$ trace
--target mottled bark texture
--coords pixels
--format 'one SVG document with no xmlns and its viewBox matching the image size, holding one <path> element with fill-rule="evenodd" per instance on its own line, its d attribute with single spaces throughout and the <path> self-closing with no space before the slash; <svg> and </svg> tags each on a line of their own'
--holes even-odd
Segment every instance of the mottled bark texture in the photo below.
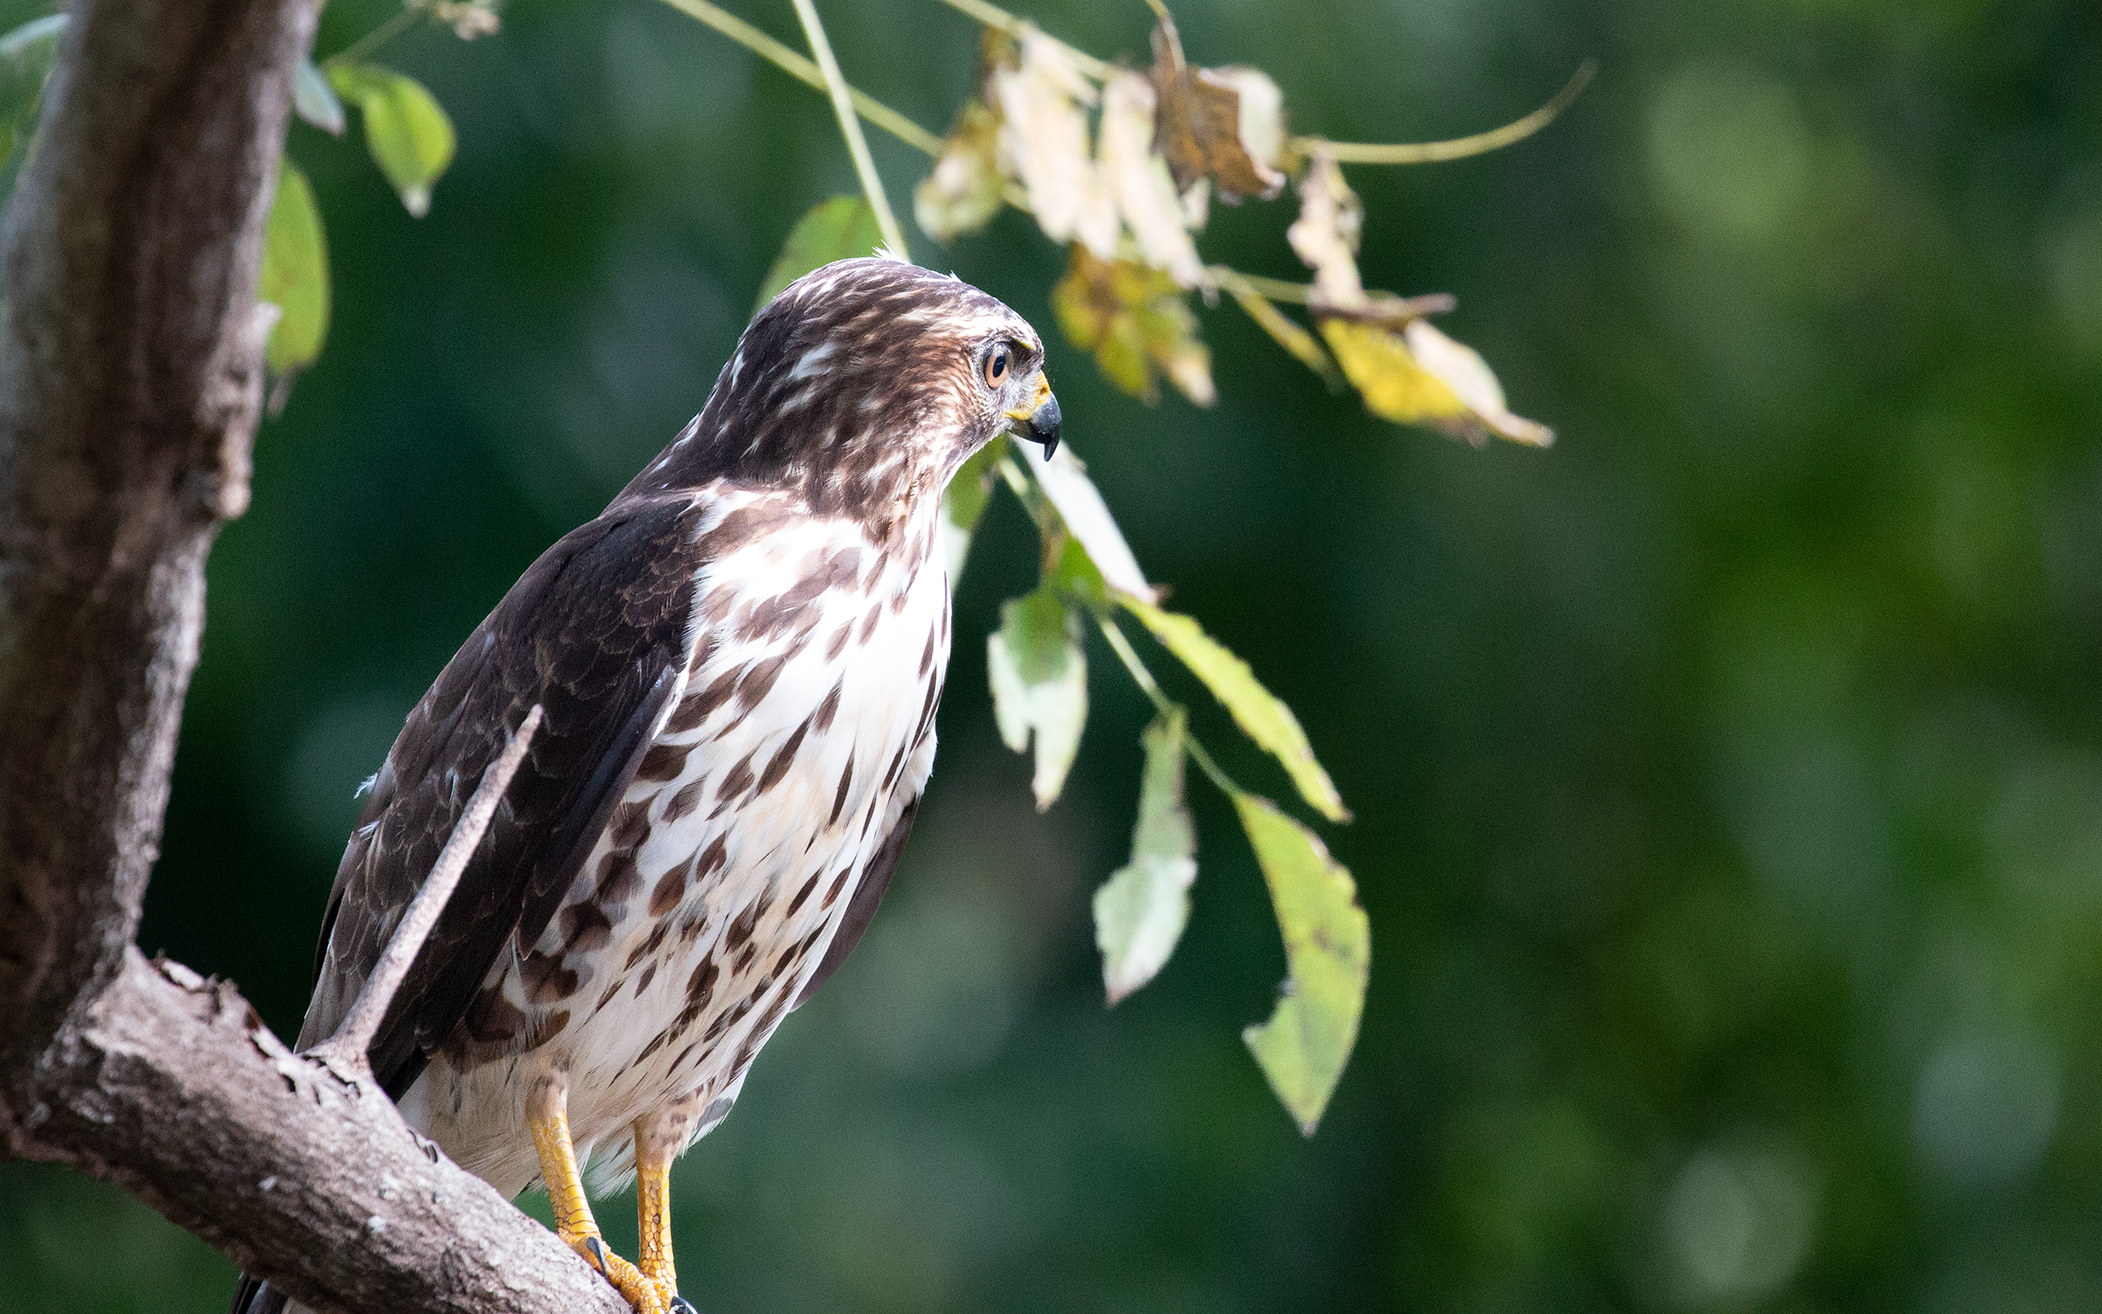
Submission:
<svg viewBox="0 0 2102 1314">
<path fill-rule="evenodd" d="M 200 648 L 205 558 L 220 523 L 245 509 L 267 322 L 254 309 L 255 277 L 296 64 L 313 37 L 313 0 L 77 0 L 44 96 L 42 136 L 0 230 L 0 826 L 0 1153 L 54 1160 L 119 1183 L 246 1266 L 323 1310 L 622 1311 L 625 1304 L 554 1237 L 414 1136 L 367 1079 L 289 1054 L 229 984 L 203 982 L 178 965 L 148 963 L 132 944 L 157 848 L 183 697 Z"/>
</svg>

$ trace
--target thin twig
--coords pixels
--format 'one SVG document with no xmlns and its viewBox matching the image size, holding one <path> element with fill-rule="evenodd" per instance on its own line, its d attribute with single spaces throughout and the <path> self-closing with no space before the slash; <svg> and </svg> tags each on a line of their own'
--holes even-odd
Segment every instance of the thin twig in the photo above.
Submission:
<svg viewBox="0 0 2102 1314">
<path fill-rule="evenodd" d="M 393 997 L 424 944 L 489 825 L 498 804 L 521 763 L 542 718 L 543 708 L 535 703 L 511 737 L 499 757 L 486 768 L 480 782 L 432 868 L 348 1014 L 333 1036 L 315 1049 L 339 1061 L 362 1067 L 368 1063 L 367 1051 Z"/>
<path fill-rule="evenodd" d="M 1281 346 L 1324 379 L 1331 388 L 1340 388 L 1345 381 L 1335 363 L 1310 332 L 1277 309 L 1258 287 L 1256 278 L 1222 266 L 1209 266 L 1207 272 L 1219 286 L 1231 294 L 1245 313 Z M 1287 289 L 1298 290 L 1300 285 L 1282 284 Z M 1265 284 L 1279 281 L 1264 279 Z"/>
<path fill-rule="evenodd" d="M 819 90 L 829 90 L 822 71 L 807 58 L 761 30 L 706 0 L 663 0 L 669 6 L 698 21 L 772 63 L 794 77 Z M 909 146 L 931 157 L 940 155 L 943 139 L 895 110 L 850 86 L 849 93 L 856 112 L 864 119 Z"/>
<path fill-rule="evenodd" d="M 1003 31 L 1018 41 L 1032 31 L 1061 47 L 1071 63 L 1082 73 L 1098 82 L 1106 81 L 1117 72 L 1116 66 L 1093 56 L 1078 48 L 1043 33 L 1035 25 L 984 0 L 942 0 L 946 4 L 982 24 Z"/>
<path fill-rule="evenodd" d="M 1106 639 L 1127 670 L 1161 715 L 1166 716 L 1183 709 L 1166 695 L 1114 620 L 1106 613 L 1097 613 L 1096 619 Z M 1247 793 L 1226 774 L 1192 733 L 1186 731 L 1185 742 L 1189 755 L 1216 787 L 1232 799 Z"/>
<path fill-rule="evenodd" d="M 323 61 L 324 65 L 354 62 L 371 53 L 427 16 L 433 7 L 431 0 L 420 0 L 400 11 L 343 50 Z"/>
<path fill-rule="evenodd" d="M 1042 533 L 1048 532 L 1052 526 L 1051 515 L 1047 500 L 1038 492 L 1030 476 L 1026 474 L 1011 452 L 1000 457 L 996 467 L 1005 482 Z"/>
<path fill-rule="evenodd" d="M 1318 137 L 1297 137 L 1292 140 L 1293 149 L 1305 155 L 1324 155 L 1339 162 L 1400 165 L 1448 161 L 1493 151 L 1521 140 L 1544 128 L 1574 101 L 1597 72 L 1597 61 L 1586 59 L 1560 92 L 1537 110 L 1501 128 L 1463 138 L 1437 142 L 1405 144 L 1351 143 L 1334 142 Z"/>
<path fill-rule="evenodd" d="M 902 230 L 893 214 L 862 130 L 852 99 L 852 91 L 842 74 L 812 0 L 791 0 L 822 75 L 863 191 L 873 209 L 879 230 L 890 252 L 900 260 L 909 260 L 909 251 Z"/>
<path fill-rule="evenodd" d="M 1309 304 L 1313 293 L 1311 285 L 1242 272 L 1223 265 L 1206 266 L 1206 273 L 1216 285 L 1230 292 L 1236 291 L 1236 284 L 1269 300 L 1301 305 Z"/>
<path fill-rule="evenodd" d="M 1089 605 L 1107 641 L 1133 679 L 1163 717 L 1181 708 L 1170 700 L 1114 620 L 1098 601 Z M 1050 531 L 1056 513 L 1012 455 L 1003 455 L 995 467 L 1042 533 Z M 1232 798 L 1245 793 L 1219 766 L 1191 731 L 1185 733 L 1185 742 L 1190 756 L 1215 786 Z"/>
</svg>

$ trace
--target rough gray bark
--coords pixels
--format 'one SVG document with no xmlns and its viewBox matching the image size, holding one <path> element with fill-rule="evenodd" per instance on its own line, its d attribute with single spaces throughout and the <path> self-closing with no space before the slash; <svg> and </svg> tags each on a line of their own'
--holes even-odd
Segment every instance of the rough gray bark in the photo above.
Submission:
<svg viewBox="0 0 2102 1314">
<path fill-rule="evenodd" d="M 300 1299 L 326 1310 L 624 1311 L 624 1302 L 554 1237 L 414 1136 L 369 1081 L 290 1054 L 231 987 L 143 958 L 131 943 L 160 832 L 181 708 L 202 632 L 205 558 L 220 523 L 244 510 L 262 377 L 255 279 L 297 60 L 312 39 L 314 0 L 76 0 L 44 98 L 42 136 L 0 238 L 0 885 L 0 1152 L 60 1161 L 118 1183 Z"/>
</svg>

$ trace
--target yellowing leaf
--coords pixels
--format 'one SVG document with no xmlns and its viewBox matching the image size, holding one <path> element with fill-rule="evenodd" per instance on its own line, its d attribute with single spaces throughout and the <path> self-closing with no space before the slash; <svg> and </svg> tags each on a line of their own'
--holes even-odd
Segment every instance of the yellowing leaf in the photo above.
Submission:
<svg viewBox="0 0 2102 1314">
<path fill-rule="evenodd" d="M 1142 740 L 1146 754 L 1130 861 L 1096 890 L 1092 903 L 1098 945 L 1102 953 L 1106 998 L 1113 1005 L 1152 979 L 1170 958 L 1191 911 L 1188 892 L 1196 875 L 1195 832 L 1184 802 L 1185 717 L 1180 707 L 1147 728 Z"/>
<path fill-rule="evenodd" d="M 1152 38 L 1155 62 L 1150 75 L 1159 99 L 1156 147 L 1165 160 L 1178 190 L 1186 190 L 1203 177 L 1215 178 L 1224 200 L 1252 195 L 1268 200 L 1280 191 L 1286 178 L 1279 168 L 1284 144 L 1281 97 L 1268 77 L 1253 69 L 1218 70 L 1191 68 L 1185 63 L 1173 27 L 1165 22 L 1155 28 Z M 1254 97 L 1246 121 L 1243 115 L 1244 96 Z"/>
<path fill-rule="evenodd" d="M 380 169 L 412 215 L 421 217 L 428 212 L 432 187 L 450 164 L 455 150 L 455 133 L 451 121 L 426 88 L 406 75 L 373 64 L 332 63 L 326 67 L 330 83 L 341 97 L 358 105 L 363 113 L 367 144 Z"/>
<path fill-rule="evenodd" d="M 921 230 L 944 244 L 958 236 L 979 231 L 1001 208 L 1004 181 L 998 162 L 999 117 L 982 99 L 974 97 L 963 106 L 931 172 L 915 187 L 915 217 Z"/>
<path fill-rule="evenodd" d="M 1209 636 L 1191 617 L 1163 611 L 1144 599 L 1123 595 L 1118 600 L 1144 623 L 1154 636 L 1204 683 L 1227 709 L 1243 732 L 1282 763 L 1306 802 L 1332 821 L 1347 821 L 1350 816 L 1327 772 L 1320 766 L 1300 725 L 1288 706 L 1261 685 L 1245 662 Z"/>
<path fill-rule="evenodd" d="M 942 513 L 937 522 L 937 533 L 952 594 L 960 576 L 975 526 L 989 501 L 995 469 L 1008 444 L 1005 436 L 997 436 L 970 457 L 952 478 L 944 491 L 941 505 Z"/>
<path fill-rule="evenodd" d="M 1421 368 L 1438 378 L 1481 423 L 1500 436 L 1531 445 L 1547 447 L 1553 440 L 1553 431 L 1546 426 L 1510 413 L 1501 385 L 1480 355 L 1474 350 L 1449 338 L 1427 321 L 1418 318 L 1408 323 L 1403 330 L 1404 340 Z"/>
<path fill-rule="evenodd" d="M 1062 328 L 1074 345 L 1093 353 L 1100 368 L 1119 387 L 1152 403 L 1157 397 L 1156 375 L 1163 372 L 1193 403 L 1210 406 L 1216 399 L 1208 350 L 1197 337 L 1196 319 L 1171 275 L 1128 260 L 1101 261 L 1078 243 L 1071 250 L 1068 272 L 1052 290 L 1052 306 Z"/>
<path fill-rule="evenodd" d="M 1202 280 L 1202 265 L 1186 224 L 1188 216 L 1164 162 L 1152 152 L 1156 96 L 1152 85 L 1141 75 L 1121 70 L 1104 85 L 1098 148 L 1098 161 L 1123 217 L 1147 263 L 1167 272 L 1180 287 L 1193 288 Z"/>
<path fill-rule="evenodd" d="M 1259 797 L 1240 793 L 1234 801 L 1263 872 L 1284 941 L 1289 975 L 1270 1020 L 1244 1030 L 1244 1037 L 1273 1090 L 1307 1135 L 1314 1132 L 1352 1051 L 1360 1023 L 1369 974 L 1369 926 L 1348 871 L 1334 861 L 1316 836 Z"/>
<path fill-rule="evenodd" d="M 1319 327 L 1349 381 L 1363 394 L 1367 407 L 1380 417 L 1402 423 L 1434 423 L 1461 420 L 1467 409 L 1444 383 L 1421 368 L 1399 334 L 1380 324 L 1361 320 L 1325 319 Z"/>
<path fill-rule="evenodd" d="M 795 280 L 836 260 L 870 256 L 882 242 L 882 235 L 870 203 L 859 195 L 837 195 L 817 204 L 796 223 L 765 277 L 755 307 L 755 313 Z"/>
<path fill-rule="evenodd" d="M 1030 27 L 1022 37 L 1020 67 L 995 67 L 989 80 L 1001 120 L 999 140 L 1004 157 L 1025 188 L 1031 210 L 1044 233 L 1055 241 L 1077 240 L 1106 260 L 1115 254 L 1120 227 L 1115 204 L 1091 156 L 1086 109 L 1096 101 L 1095 89 L 1073 64 L 1062 46 Z"/>
<path fill-rule="evenodd" d="M 1477 442 L 1490 432 L 1538 447 L 1552 443 L 1552 429 L 1508 412 L 1500 386 L 1479 355 L 1416 318 L 1399 333 L 1379 322 L 1331 318 L 1321 321 L 1321 330 L 1348 380 L 1358 388 L 1371 412 L 1394 422 L 1423 424 Z"/>
<path fill-rule="evenodd" d="M 1083 548 L 1091 564 L 1108 587 L 1149 602 L 1158 598 L 1158 590 L 1149 584 L 1100 493 L 1069 444 L 1063 444 L 1048 458 L 1035 444 L 1016 444 L 1013 450 L 1022 458 L 1071 537 Z"/>
<path fill-rule="evenodd" d="M 1080 743 L 1087 712 L 1086 672 L 1079 617 L 1055 594 L 1042 589 L 1003 605 L 1001 627 L 988 638 L 988 670 L 997 726 L 1004 742 L 1017 753 L 1027 750 L 1034 738 L 1033 791 L 1040 811 L 1057 799 Z"/>
<path fill-rule="evenodd" d="M 1366 300 L 1356 261 L 1363 220 L 1362 203 L 1344 180 L 1339 166 L 1332 158 L 1317 155 L 1297 185 L 1301 198 L 1301 214 L 1287 230 L 1287 240 L 1305 264 L 1314 269 L 1316 294 L 1331 305 L 1348 308 L 1362 304 Z"/>
<path fill-rule="evenodd" d="M 1158 296 L 1138 303 L 1132 307 L 1132 317 L 1145 358 L 1160 370 L 1188 400 L 1199 406 L 1212 406 L 1218 396 L 1211 374 L 1209 349 L 1198 339 L 1196 315 L 1181 297 Z"/>
<path fill-rule="evenodd" d="M 317 358 L 326 337 L 330 307 L 330 286 L 324 235 L 315 199 L 305 175 L 288 159 L 281 159 L 277 188 L 268 221 L 258 287 L 258 299 L 276 305 L 281 311 L 268 340 L 265 358 L 270 371 L 282 375 L 304 368 Z"/>
</svg>

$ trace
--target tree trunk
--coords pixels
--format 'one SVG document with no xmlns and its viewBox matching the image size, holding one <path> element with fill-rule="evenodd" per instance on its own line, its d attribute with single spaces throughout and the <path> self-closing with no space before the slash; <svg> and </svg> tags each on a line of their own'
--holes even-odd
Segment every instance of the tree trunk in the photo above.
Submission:
<svg viewBox="0 0 2102 1314">
<path fill-rule="evenodd" d="M 255 305 L 256 274 L 297 63 L 313 39 L 313 0 L 77 0 L 44 93 L 40 136 L 0 236 L 0 888 L 0 1152 L 66 1162 L 124 1187 L 295 1296 L 322 1309 L 622 1312 L 626 1304 L 558 1240 L 410 1132 L 370 1081 L 288 1053 L 231 986 L 142 958 L 132 942 L 159 839 L 184 695 L 200 649 L 206 555 L 221 522 L 245 510 L 268 319 Z"/>
</svg>

